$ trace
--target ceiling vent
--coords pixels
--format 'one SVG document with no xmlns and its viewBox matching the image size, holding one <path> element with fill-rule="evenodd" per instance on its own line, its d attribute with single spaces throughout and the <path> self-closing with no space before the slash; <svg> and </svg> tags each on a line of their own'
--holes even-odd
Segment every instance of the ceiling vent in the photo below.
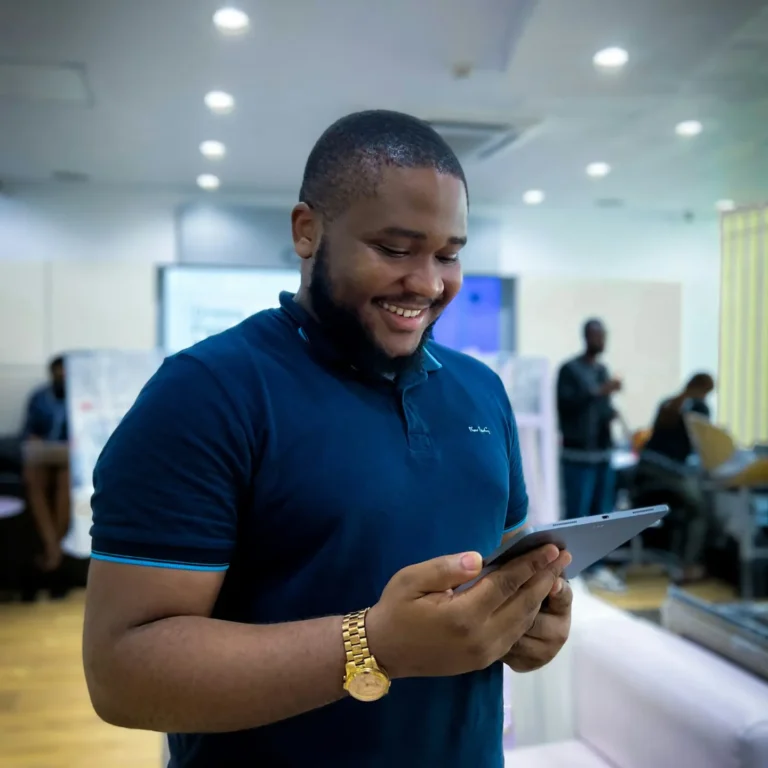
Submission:
<svg viewBox="0 0 768 768">
<path fill-rule="evenodd" d="M 614 197 L 607 197 L 605 198 L 600 198 L 594 201 L 595 206 L 598 208 L 607 209 L 617 209 L 625 207 L 625 202 L 623 199 Z"/>
<path fill-rule="evenodd" d="M 436 121 L 428 121 L 432 127 L 442 136 L 460 160 L 465 161 L 473 160 L 478 161 L 486 160 L 504 150 L 519 142 L 523 134 L 531 125 L 522 128 L 508 124 L 479 123 L 456 121 Z"/>
<path fill-rule="evenodd" d="M 79 172 L 64 170 L 59 170 L 52 173 L 53 180 L 60 183 L 85 183 L 91 179 L 87 174 Z"/>
<path fill-rule="evenodd" d="M 91 106 L 92 98 L 86 79 L 84 65 L 74 64 L 53 65 L 0 61 L 0 100 L 7 100 L 25 103 L 59 103 L 71 105 Z"/>
</svg>

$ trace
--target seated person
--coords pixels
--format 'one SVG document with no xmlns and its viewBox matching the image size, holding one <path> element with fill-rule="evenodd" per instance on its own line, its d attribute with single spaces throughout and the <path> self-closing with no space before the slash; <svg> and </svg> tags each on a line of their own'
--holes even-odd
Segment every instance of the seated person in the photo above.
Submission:
<svg viewBox="0 0 768 768">
<path fill-rule="evenodd" d="M 59 452 L 55 459 L 43 456 L 36 449 L 36 443 L 66 443 L 68 436 L 65 390 L 65 370 L 63 357 L 56 357 L 49 364 L 50 382 L 34 391 L 28 401 L 22 434 L 25 443 L 23 472 L 28 504 L 43 546 L 43 551 L 38 564 L 43 571 L 50 572 L 58 568 L 62 561 L 61 542 L 69 528 L 70 504 L 69 473 L 66 453 Z"/>
<path fill-rule="evenodd" d="M 668 503 L 683 524 L 681 541 L 673 543 L 673 549 L 682 558 L 685 580 L 696 580 L 704 577 L 703 560 L 709 526 L 709 519 L 695 468 L 690 464 L 694 452 L 683 417 L 686 412 L 692 411 L 709 418 L 710 412 L 705 399 L 714 389 L 714 381 L 711 375 L 697 372 L 680 393 L 663 401 L 659 407 L 650 438 L 641 453 L 635 476 L 635 490 L 638 495 L 653 491 L 667 491 L 670 496 Z"/>
</svg>

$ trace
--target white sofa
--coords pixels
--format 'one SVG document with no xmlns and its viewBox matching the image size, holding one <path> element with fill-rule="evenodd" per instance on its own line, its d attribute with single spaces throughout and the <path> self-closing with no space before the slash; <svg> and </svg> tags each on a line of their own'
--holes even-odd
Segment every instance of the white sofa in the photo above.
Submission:
<svg viewBox="0 0 768 768">
<path fill-rule="evenodd" d="M 682 765 L 700 768 L 768 768 L 768 684 L 703 649 L 669 633 L 659 627 L 609 607 L 579 589 L 574 605 L 574 625 L 569 649 L 550 668 L 512 680 L 512 708 L 517 746 L 505 752 L 507 768 L 678 768 Z M 533 718 L 550 718 L 548 733 L 537 730 Z M 564 698 L 570 701 L 570 712 L 561 705 Z M 551 743 L 529 746 L 534 739 Z"/>
</svg>

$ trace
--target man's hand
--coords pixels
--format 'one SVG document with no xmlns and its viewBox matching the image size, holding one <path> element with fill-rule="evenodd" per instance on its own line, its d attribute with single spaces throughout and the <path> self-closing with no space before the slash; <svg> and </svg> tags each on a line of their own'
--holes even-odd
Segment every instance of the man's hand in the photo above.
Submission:
<svg viewBox="0 0 768 768">
<path fill-rule="evenodd" d="M 570 585 L 563 578 L 559 578 L 547 601 L 542 607 L 531 627 L 518 642 L 513 645 L 503 660 L 510 668 L 517 672 L 529 672 L 540 668 L 550 662 L 558 653 L 569 637 L 571 622 L 571 610 L 573 595 Z"/>
<path fill-rule="evenodd" d="M 472 580 L 479 574 L 482 564 L 480 554 L 474 553 L 439 558 L 406 568 L 395 574 L 385 589 L 379 602 L 370 610 L 366 623 L 369 646 L 376 659 L 392 677 L 452 676 L 483 669 L 500 660 L 535 624 L 542 603 L 552 591 L 571 557 L 553 545 L 547 545 L 511 561 L 483 578 L 460 595 L 453 592 L 456 587 Z"/>
<path fill-rule="evenodd" d="M 38 563 L 42 571 L 47 572 L 55 571 L 61 564 L 63 559 L 63 554 L 60 543 L 56 539 L 52 539 L 45 544 L 44 552 L 40 557 Z"/>
<path fill-rule="evenodd" d="M 598 393 L 602 396 L 607 396 L 620 391 L 623 387 L 623 382 L 619 377 L 615 377 L 605 382 L 600 388 Z"/>
</svg>

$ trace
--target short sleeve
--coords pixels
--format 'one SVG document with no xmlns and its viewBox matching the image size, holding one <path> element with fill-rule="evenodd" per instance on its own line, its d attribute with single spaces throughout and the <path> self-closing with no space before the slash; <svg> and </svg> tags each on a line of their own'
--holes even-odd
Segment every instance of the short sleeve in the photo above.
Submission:
<svg viewBox="0 0 768 768">
<path fill-rule="evenodd" d="M 511 532 L 525 524 L 527 520 L 529 501 L 524 478 L 518 431 L 516 421 L 510 406 L 511 432 L 509 466 L 510 470 L 509 485 L 509 496 L 505 526 L 505 533 Z"/>
<path fill-rule="evenodd" d="M 167 359 L 143 390 L 108 441 L 94 469 L 92 559 L 188 570 L 226 570 L 235 546 L 238 511 L 252 475 L 251 440 L 234 402 L 206 364 L 184 352 Z"/>
</svg>

